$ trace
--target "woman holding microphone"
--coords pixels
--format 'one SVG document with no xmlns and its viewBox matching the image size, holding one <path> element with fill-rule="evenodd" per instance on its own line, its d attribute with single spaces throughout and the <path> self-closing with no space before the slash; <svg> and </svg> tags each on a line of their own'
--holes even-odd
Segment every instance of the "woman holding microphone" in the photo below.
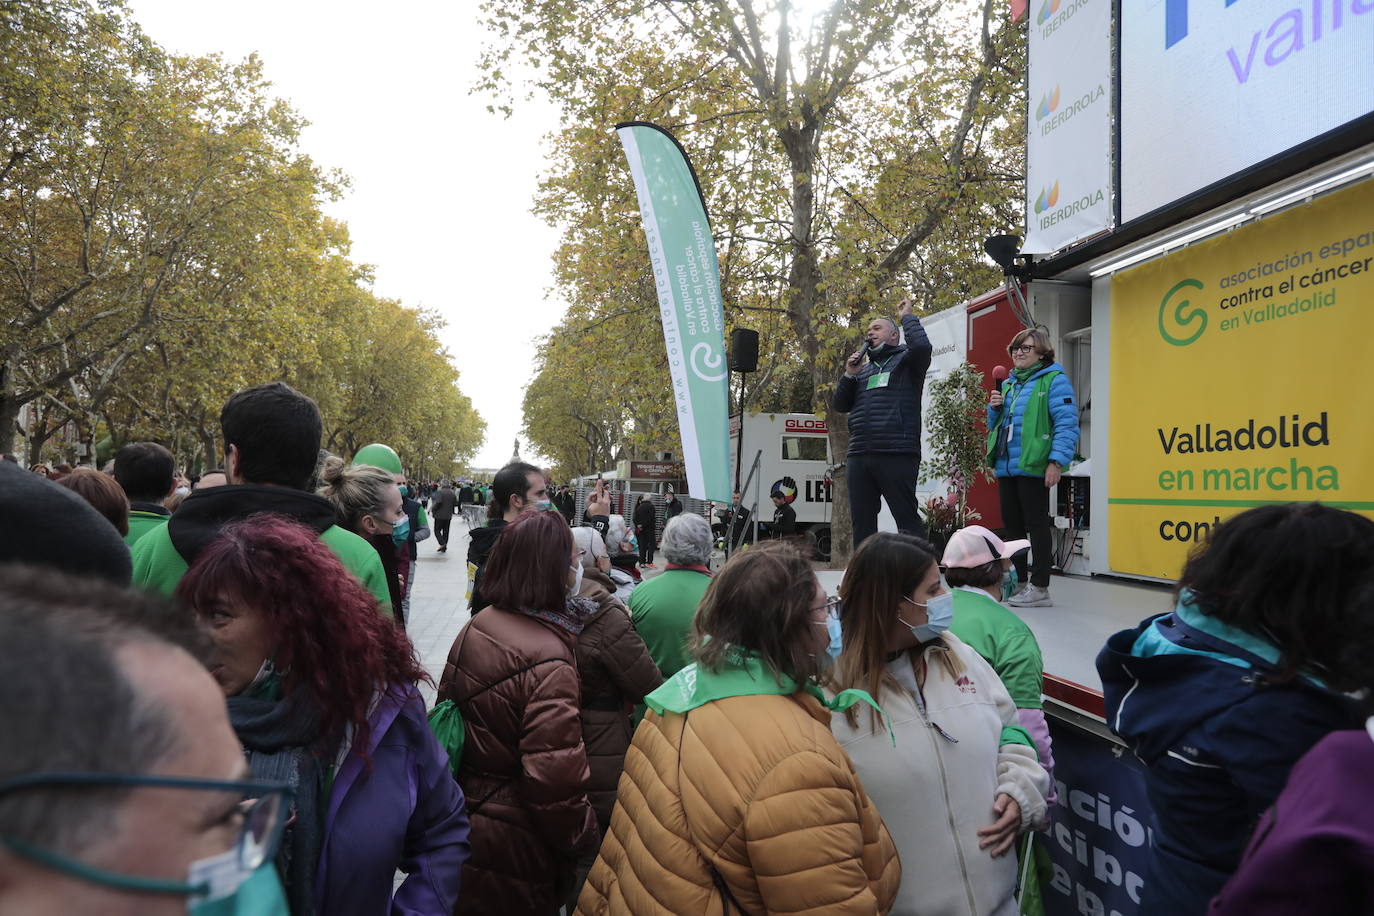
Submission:
<svg viewBox="0 0 1374 916">
<path fill-rule="evenodd" d="M 1074 457 L 1079 435 L 1078 410 L 1073 387 L 1056 357 L 1047 333 L 1039 327 L 1018 332 L 1007 347 L 1014 366 L 1008 378 L 991 395 L 988 404 L 988 460 L 997 477 L 1003 523 L 1007 539 L 1030 538 L 1032 563 L 1029 583 L 1007 600 L 1010 605 L 1020 607 L 1052 606 L 1048 589 L 1052 556 L 1049 507 L 1050 495 L 1061 479 L 1062 471 Z M 1026 582 L 1026 561 L 1023 554 L 1013 559 L 1021 582 Z"/>
</svg>

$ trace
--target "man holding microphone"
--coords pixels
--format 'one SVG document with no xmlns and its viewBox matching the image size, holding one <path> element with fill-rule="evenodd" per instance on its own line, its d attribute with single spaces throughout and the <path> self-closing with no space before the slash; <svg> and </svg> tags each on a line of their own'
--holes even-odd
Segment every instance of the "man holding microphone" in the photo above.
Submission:
<svg viewBox="0 0 1374 916">
<path fill-rule="evenodd" d="M 906 298 L 897 307 L 906 342 L 902 343 L 897 323 L 886 317 L 873 318 L 867 329 L 865 345 L 849 357 L 833 398 L 833 410 L 848 415 L 850 439 L 846 461 L 854 547 L 876 531 L 880 497 L 886 500 L 900 531 L 925 536 L 915 494 L 920 458 L 920 439 L 923 385 L 933 355 L 929 338 Z"/>
</svg>

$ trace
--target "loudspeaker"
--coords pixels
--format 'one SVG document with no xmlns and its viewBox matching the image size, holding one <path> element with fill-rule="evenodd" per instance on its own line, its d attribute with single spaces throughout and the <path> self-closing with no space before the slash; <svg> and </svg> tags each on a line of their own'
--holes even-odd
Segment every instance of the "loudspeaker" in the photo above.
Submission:
<svg viewBox="0 0 1374 916">
<path fill-rule="evenodd" d="M 737 372 L 746 373 L 757 371 L 758 363 L 759 335 L 757 331 L 744 328 L 737 328 L 732 332 L 730 342 L 729 370 Z"/>
</svg>

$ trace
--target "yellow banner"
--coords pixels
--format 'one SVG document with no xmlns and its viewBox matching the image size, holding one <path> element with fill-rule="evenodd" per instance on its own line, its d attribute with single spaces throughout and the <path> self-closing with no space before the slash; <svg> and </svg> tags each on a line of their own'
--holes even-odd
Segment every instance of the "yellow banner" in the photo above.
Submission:
<svg viewBox="0 0 1374 916">
<path fill-rule="evenodd" d="M 1114 276 L 1112 284 L 1108 567 L 1117 572 L 1175 579 L 1191 547 L 1224 518 L 1259 504 L 1315 500 L 1374 516 L 1374 393 L 1365 370 L 1374 349 L 1374 180 Z"/>
</svg>

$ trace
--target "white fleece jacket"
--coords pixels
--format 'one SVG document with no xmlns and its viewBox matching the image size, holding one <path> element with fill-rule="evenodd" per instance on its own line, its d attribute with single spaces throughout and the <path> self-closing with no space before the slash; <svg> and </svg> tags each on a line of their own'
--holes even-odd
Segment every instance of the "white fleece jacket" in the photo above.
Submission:
<svg viewBox="0 0 1374 916">
<path fill-rule="evenodd" d="M 858 706 L 857 728 L 850 726 L 842 712 L 834 715 L 831 729 L 853 761 L 863 785 L 882 816 L 902 857 L 902 885 L 892 913 L 926 916 L 1012 916 L 1018 912 L 1015 901 L 1016 859 L 1014 849 L 998 859 L 980 849 L 977 830 L 996 820 L 991 808 L 997 795 L 1005 792 L 1020 805 L 1023 830 L 1045 826 L 1050 779 L 1030 745 L 1001 742 L 1003 726 L 1019 726 L 1017 711 L 1001 681 L 984 659 L 948 632 L 943 642 L 927 645 L 927 672 L 923 691 L 917 695 L 912 653 L 905 653 L 889 664 L 887 669 L 906 690 L 884 690 L 878 701 L 890 717 L 897 747 L 883 728 L 873 733 L 866 707 Z M 953 651 L 966 669 L 960 677 L 952 677 L 935 653 Z"/>
</svg>

